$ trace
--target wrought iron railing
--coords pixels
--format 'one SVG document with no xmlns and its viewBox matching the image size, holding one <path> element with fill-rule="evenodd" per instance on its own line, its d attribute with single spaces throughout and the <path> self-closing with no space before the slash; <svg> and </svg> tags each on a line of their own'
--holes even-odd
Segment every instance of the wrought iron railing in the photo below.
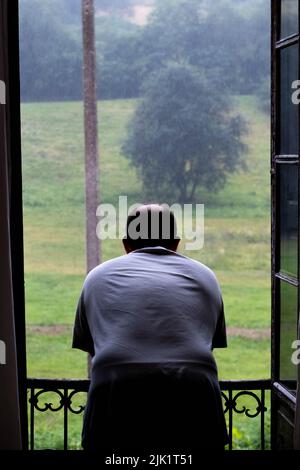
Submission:
<svg viewBox="0 0 300 470">
<path fill-rule="evenodd" d="M 79 415 L 83 413 L 85 405 L 84 399 L 81 404 L 74 404 L 73 402 L 78 394 L 87 393 L 89 386 L 89 380 L 41 379 L 36 378 L 27 380 L 28 397 L 29 407 L 29 445 L 31 450 L 35 449 L 35 432 L 36 412 L 43 413 L 47 411 L 55 413 L 61 411 L 63 414 L 63 431 L 62 442 L 60 448 L 67 450 L 69 447 L 69 418 L 70 414 Z M 266 393 L 271 389 L 271 380 L 244 380 L 242 381 L 220 381 L 224 407 L 224 411 L 227 422 L 230 443 L 228 447 L 230 451 L 235 448 L 234 441 L 235 441 L 234 430 L 238 435 L 239 432 L 234 423 L 237 418 L 242 415 L 246 418 L 248 418 L 246 428 L 255 417 L 258 421 L 258 429 L 255 433 L 256 448 L 258 447 L 262 450 L 268 447 L 269 436 L 266 436 L 266 417 L 269 417 L 269 396 L 266 398 Z M 49 393 L 55 394 L 51 396 L 51 401 L 49 401 Z"/>
</svg>

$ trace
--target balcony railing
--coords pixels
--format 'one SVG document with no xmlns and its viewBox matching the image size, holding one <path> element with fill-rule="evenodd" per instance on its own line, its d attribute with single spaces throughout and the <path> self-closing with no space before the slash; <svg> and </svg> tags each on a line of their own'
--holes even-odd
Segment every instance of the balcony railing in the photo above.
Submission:
<svg viewBox="0 0 300 470">
<path fill-rule="evenodd" d="M 237 448 L 252 448 L 264 450 L 269 447 L 269 392 L 271 385 L 271 380 L 244 380 L 242 381 L 220 381 L 224 407 L 224 411 L 227 423 L 230 442 L 228 446 L 229 450 Z M 31 451 L 36 448 L 36 420 L 38 419 L 40 426 L 46 434 L 53 425 L 52 415 L 48 426 L 46 422 L 41 426 L 42 413 L 49 412 L 53 415 L 58 412 L 62 412 L 63 426 L 63 433 L 61 433 L 61 442 L 47 444 L 47 448 L 58 448 L 66 450 L 70 448 L 69 441 L 69 419 L 71 415 L 82 415 L 85 405 L 86 396 L 82 397 L 82 393 L 86 394 L 89 387 L 89 380 L 42 379 L 34 378 L 27 381 L 29 409 L 29 443 Z M 80 425 L 77 423 L 78 433 L 77 442 L 80 442 Z M 253 427 L 254 420 L 256 425 Z"/>
</svg>

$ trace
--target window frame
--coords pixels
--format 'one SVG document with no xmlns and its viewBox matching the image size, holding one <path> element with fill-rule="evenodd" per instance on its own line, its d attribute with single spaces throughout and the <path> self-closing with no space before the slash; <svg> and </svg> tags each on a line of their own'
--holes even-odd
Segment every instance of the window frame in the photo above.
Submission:
<svg viewBox="0 0 300 470">
<path fill-rule="evenodd" d="M 298 138 L 298 155 L 283 155 L 278 153 L 280 130 L 280 121 L 279 117 L 280 113 L 280 51 L 284 48 L 297 44 L 299 49 L 299 33 L 287 37 L 279 40 L 280 18 L 280 0 L 276 0 L 272 2 L 272 54 L 271 61 L 272 65 L 271 106 L 271 121 L 272 125 L 271 140 L 271 203 L 272 207 L 271 214 L 271 224 L 272 236 L 271 245 L 272 311 L 272 345 L 271 376 L 274 381 L 280 381 L 280 365 L 279 361 L 280 353 L 280 282 L 286 282 L 298 289 L 298 321 L 299 319 L 299 247 L 300 249 L 299 238 L 300 235 L 298 223 L 298 257 L 297 276 L 280 273 L 280 200 L 278 174 L 279 165 L 293 164 L 297 166 L 298 186 L 298 218 L 300 217 L 299 206 L 299 178 L 300 174 L 299 169 L 299 135 Z M 298 78 L 300 77 L 298 64 Z M 298 107 L 298 116 L 300 117 Z M 299 338 L 299 329 L 298 331 L 298 340 Z"/>
<path fill-rule="evenodd" d="M 10 175 L 9 188 L 10 216 L 9 220 L 10 230 L 10 246 L 13 295 L 14 309 L 14 319 L 17 350 L 18 389 L 19 395 L 21 429 L 22 449 L 28 449 L 27 395 L 26 343 L 25 312 L 24 275 L 23 219 L 22 178 L 21 141 L 20 96 L 19 40 L 19 0 L 2 0 L 0 4 L 0 20 L 1 38 L 0 47 L 3 58 L 3 69 L 1 70 L 6 87 L 6 101 L 4 114 L 5 130 L 6 156 Z"/>
<path fill-rule="evenodd" d="M 271 0 L 272 13 L 271 34 L 271 158 L 270 163 L 271 185 L 271 310 L 271 383 L 271 449 L 289 449 L 293 448 L 294 419 L 295 415 L 295 401 L 294 390 L 298 380 L 289 380 L 281 381 L 280 376 L 280 340 L 281 318 L 280 286 L 283 281 L 297 289 L 297 309 L 298 325 L 294 325 L 297 332 L 295 339 L 299 339 L 299 308 L 300 304 L 299 273 L 300 237 L 299 225 L 300 217 L 300 206 L 299 202 L 300 196 L 300 171 L 299 146 L 300 132 L 298 132 L 298 155 L 281 155 L 278 151 L 280 143 L 280 104 L 281 100 L 280 89 L 280 51 L 293 45 L 298 45 L 298 56 L 299 58 L 300 39 L 299 30 L 300 8 L 300 1 L 298 0 L 298 32 L 280 39 L 281 9 L 281 0 Z M 297 272 L 296 276 L 291 275 L 280 272 L 280 196 L 278 174 L 279 166 L 293 163 L 296 167 L 298 182 L 298 218 L 297 243 L 298 249 Z M 300 65 L 298 60 L 298 70 L 296 79 L 300 79 Z M 300 109 L 298 104 L 298 120 L 300 117 Z M 291 346 L 291 357 L 293 351 Z"/>
</svg>

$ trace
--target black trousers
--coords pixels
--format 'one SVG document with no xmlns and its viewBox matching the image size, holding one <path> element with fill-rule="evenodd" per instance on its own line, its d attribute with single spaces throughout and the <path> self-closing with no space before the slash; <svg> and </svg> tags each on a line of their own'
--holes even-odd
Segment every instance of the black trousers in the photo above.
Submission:
<svg viewBox="0 0 300 470">
<path fill-rule="evenodd" d="M 87 450 L 122 449 L 152 450 L 167 449 L 173 453 L 181 449 L 185 451 L 189 449 L 224 449 L 228 439 L 219 386 L 216 380 L 207 373 L 192 368 L 180 373 L 164 373 L 156 371 L 120 380 L 112 380 L 93 389 L 89 394 L 87 405 L 85 412 L 82 439 L 83 448 Z"/>
</svg>

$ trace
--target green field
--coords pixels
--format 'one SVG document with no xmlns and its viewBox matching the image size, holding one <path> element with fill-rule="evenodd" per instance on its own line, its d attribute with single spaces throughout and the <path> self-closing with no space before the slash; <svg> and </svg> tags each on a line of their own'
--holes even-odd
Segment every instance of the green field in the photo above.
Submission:
<svg viewBox="0 0 300 470">
<path fill-rule="evenodd" d="M 70 349 L 72 323 L 77 300 L 85 274 L 84 183 L 82 109 L 82 103 L 48 103 L 44 104 L 23 104 L 22 110 L 25 250 L 26 290 L 26 304 L 28 331 L 28 372 L 29 376 L 68 377 L 86 377 L 86 360 L 83 354 Z M 243 97 L 235 100 L 237 109 L 248 121 L 249 133 L 245 140 L 250 148 L 247 157 L 248 171 L 232 175 L 224 190 L 215 195 L 200 190 L 197 203 L 205 203 L 205 244 L 203 250 L 184 253 L 205 263 L 215 270 L 223 290 L 227 324 L 229 328 L 229 350 L 216 352 L 220 371 L 220 378 L 260 378 L 269 376 L 269 346 L 267 334 L 270 323 L 269 264 L 269 125 L 267 117 L 258 111 L 256 101 L 249 97 Z M 101 168 L 100 173 L 101 201 L 116 203 L 119 195 L 128 195 L 129 202 L 143 201 L 141 186 L 134 170 L 120 152 L 120 146 L 126 134 L 126 125 L 134 110 L 135 100 L 102 101 L 99 106 Z M 103 261 L 122 254 L 121 242 L 108 240 L 103 243 Z M 246 353 L 253 348 L 255 352 L 255 359 Z M 62 328 L 46 328 L 57 325 Z M 65 361 L 59 361 L 63 353 Z"/>
<path fill-rule="evenodd" d="M 83 143 L 83 114 L 82 103 L 35 103 L 22 105 L 23 166 L 26 294 L 28 376 L 35 377 L 85 378 L 87 374 L 85 354 L 71 349 L 72 326 L 76 304 L 85 274 L 84 168 Z M 249 149 L 246 157 L 248 169 L 231 176 L 225 188 L 216 194 L 199 190 L 197 202 L 205 204 L 205 244 L 203 250 L 183 253 L 207 264 L 216 272 L 222 287 L 229 338 L 228 350 L 215 351 L 220 379 L 268 378 L 270 374 L 270 264 L 269 177 L 269 123 L 267 115 L 260 112 L 254 98 L 245 96 L 234 99 L 235 108 L 248 122 L 249 132 L 245 139 Z M 126 133 L 126 125 L 135 108 L 136 100 L 116 100 L 99 103 L 100 175 L 101 202 L 117 203 L 118 195 L 127 195 L 130 203 L 143 201 L 142 187 L 134 169 L 130 167 L 120 148 Z M 107 241 L 103 242 L 103 261 L 123 253 L 120 241 Z"/>
</svg>

